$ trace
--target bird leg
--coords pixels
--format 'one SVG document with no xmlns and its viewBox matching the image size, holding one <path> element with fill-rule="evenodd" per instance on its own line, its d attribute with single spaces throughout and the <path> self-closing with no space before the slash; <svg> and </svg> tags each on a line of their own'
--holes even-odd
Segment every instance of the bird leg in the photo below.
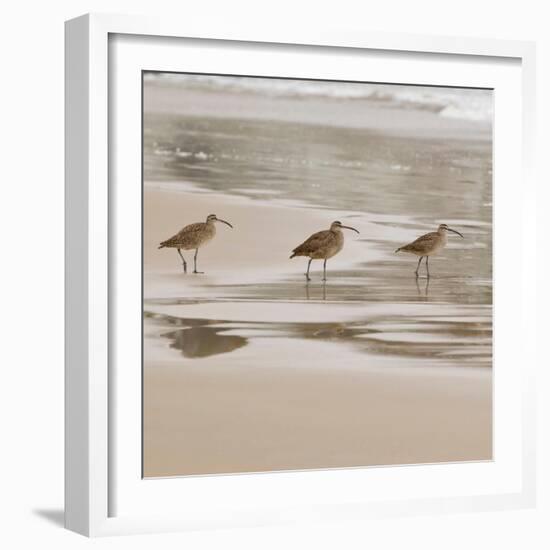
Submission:
<svg viewBox="0 0 550 550">
<path fill-rule="evenodd" d="M 418 278 L 419 272 L 419 270 L 421 262 L 424 256 L 421 256 L 419 259 L 415 273 L 415 274 Z"/>
<path fill-rule="evenodd" d="M 177 251 L 182 260 L 183 264 L 184 273 L 187 273 L 187 265 L 185 260 L 181 252 L 181 249 L 178 248 Z"/>
<path fill-rule="evenodd" d="M 327 280 L 326 277 L 326 267 L 327 259 L 324 260 L 323 269 L 323 279 L 321 280 L 325 281 Z"/>
<path fill-rule="evenodd" d="M 194 258 L 194 269 L 193 273 L 196 274 L 200 274 L 205 272 L 201 272 L 197 271 L 197 263 L 198 247 L 195 251 Z"/>
<path fill-rule="evenodd" d="M 305 275 L 306 275 L 306 280 L 309 281 L 311 280 L 309 276 L 310 267 L 312 260 L 312 258 L 310 258 L 308 262 L 307 271 Z"/>
<path fill-rule="evenodd" d="M 426 256 L 426 260 L 425 264 L 426 263 L 427 276 L 428 280 L 430 278 L 429 267 L 428 262 L 429 258 L 430 257 Z"/>
</svg>

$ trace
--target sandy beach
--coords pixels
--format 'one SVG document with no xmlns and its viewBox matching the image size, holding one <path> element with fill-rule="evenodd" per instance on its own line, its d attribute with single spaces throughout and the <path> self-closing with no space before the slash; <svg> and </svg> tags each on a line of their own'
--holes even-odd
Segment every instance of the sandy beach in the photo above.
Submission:
<svg viewBox="0 0 550 550">
<path fill-rule="evenodd" d="M 244 80 L 181 76 L 147 78 L 144 88 L 143 299 L 143 453 L 145 477 L 490 460 L 492 456 L 492 193 L 491 96 L 485 92 L 348 84 Z M 212 212 L 234 225 L 233 229 L 218 223 L 216 237 L 198 253 L 200 275 L 184 274 L 176 251 L 157 246 L 189 223 L 205 220 Z M 344 249 L 328 262 L 328 282 L 321 282 L 322 262 L 312 262 L 311 283 L 305 281 L 306 258 L 289 259 L 291 250 L 316 231 L 327 229 L 335 219 L 361 232 L 346 232 Z M 394 250 L 444 222 L 461 231 L 465 239 L 451 238 L 442 253 L 430 261 L 431 278 L 413 276 L 417 259 Z M 190 266 L 194 251 L 185 251 Z"/>
<path fill-rule="evenodd" d="M 409 368 L 396 367 L 391 359 L 369 358 L 338 344 L 283 340 L 273 347 L 259 337 L 254 347 L 232 352 L 222 364 L 214 357 L 202 359 L 182 369 L 181 361 L 159 361 L 148 366 L 145 372 L 146 397 L 145 402 L 145 477 L 236 472 L 246 472 L 424 463 L 491 459 L 491 380 L 488 373 L 475 369 L 464 372 L 454 369 L 444 369 L 425 360 L 409 361 Z M 268 353 L 269 365 L 258 365 L 256 352 Z M 309 360 L 296 360 L 296 356 L 310 356 Z"/>
<path fill-rule="evenodd" d="M 306 209 L 291 207 L 275 202 L 257 201 L 215 192 L 201 191 L 189 185 L 181 185 L 180 192 L 173 192 L 154 183 L 144 190 L 144 269 L 147 275 L 147 284 L 144 290 L 146 299 L 180 294 L 182 289 L 181 262 L 175 250 L 158 249 L 158 244 L 180 228 L 190 219 L 203 220 L 211 212 L 233 223 L 235 230 L 218 223 L 216 238 L 200 251 L 199 262 L 208 277 L 191 277 L 185 280 L 185 291 L 188 296 L 200 295 L 212 285 L 251 284 L 277 280 L 285 276 L 293 276 L 302 288 L 305 259 L 289 260 L 290 252 L 303 238 L 319 229 L 327 228 L 336 216 L 347 217 L 349 213 L 334 211 L 328 213 L 310 207 Z M 360 254 L 363 261 L 378 258 L 376 251 L 362 248 L 360 239 L 349 238 L 346 248 L 338 257 L 338 266 L 347 266 Z M 354 220 L 359 230 L 376 234 L 376 226 L 366 220 L 362 221 Z M 188 259 L 192 258 L 193 251 L 187 253 Z M 314 268 L 319 267 L 315 261 Z"/>
<path fill-rule="evenodd" d="M 334 212 L 270 204 L 212 192 L 170 191 L 150 185 L 145 190 L 144 233 L 145 304 L 144 409 L 144 472 L 146 477 L 180 475 L 491 459 L 492 453 L 490 337 L 468 327 L 477 311 L 438 304 L 440 281 L 433 281 L 433 304 L 421 293 L 414 302 L 364 303 L 360 281 L 369 279 L 367 264 L 383 260 L 360 239 L 348 236 L 345 250 L 331 262 L 331 273 L 339 278 L 322 285 L 318 271 L 310 286 L 303 279 L 305 259 L 287 259 L 297 237 L 329 224 Z M 215 212 L 234 223 L 234 231 L 220 225 L 217 237 L 199 256 L 205 275 L 184 275 L 175 250 L 157 250 L 155 245 L 188 219 L 205 217 L 215 205 Z M 384 231 L 365 220 L 353 221 L 360 231 L 380 240 Z M 406 259 L 396 258 L 410 284 L 412 296 L 417 292 Z M 407 325 L 412 318 L 423 320 L 424 331 L 411 331 Z M 256 296 L 247 296 L 253 279 Z M 344 287 L 347 300 L 339 299 Z"/>
</svg>

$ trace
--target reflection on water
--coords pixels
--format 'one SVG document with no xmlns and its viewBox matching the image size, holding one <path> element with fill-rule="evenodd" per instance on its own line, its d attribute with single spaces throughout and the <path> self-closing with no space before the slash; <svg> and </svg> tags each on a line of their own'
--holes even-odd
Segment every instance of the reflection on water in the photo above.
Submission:
<svg viewBox="0 0 550 550">
<path fill-rule="evenodd" d="M 317 288 L 309 282 L 305 282 L 305 296 L 306 300 L 316 299 L 326 301 L 327 297 L 326 282 L 322 282 L 320 285 L 320 288 Z"/>
<path fill-rule="evenodd" d="M 415 277 L 415 281 L 417 289 L 418 295 L 422 300 L 423 297 L 426 301 L 428 300 L 429 290 L 430 278 L 425 278 L 425 283 L 421 283 L 419 280 L 419 277 Z"/>
<path fill-rule="evenodd" d="M 430 276 L 429 281 L 423 277 L 416 278 L 406 259 L 397 259 L 391 269 L 379 269 L 374 262 L 363 269 L 341 270 L 332 270 L 328 281 L 324 283 L 315 279 L 307 284 L 302 280 L 303 275 L 299 274 L 292 278 L 272 281 L 260 281 L 254 285 L 246 284 L 213 284 L 208 287 L 208 295 L 222 296 L 228 300 L 252 300 L 353 302 L 357 301 L 394 303 L 399 302 L 416 302 L 427 301 L 431 303 L 451 304 L 492 305 L 492 280 L 478 277 L 456 277 L 446 272 L 446 262 L 439 262 L 439 274 Z"/>
<path fill-rule="evenodd" d="M 144 179 L 176 187 L 183 181 L 211 190 L 265 200 L 267 196 L 346 213 L 348 218 L 358 217 L 377 230 L 375 234 L 361 233 L 364 249 L 374 253 L 367 257 L 357 257 L 353 269 L 343 269 L 337 258 L 331 264 L 326 285 L 317 278 L 307 285 L 300 272 L 277 279 L 263 279 L 251 284 L 208 282 L 193 291 L 200 294 L 161 304 L 167 313 L 172 305 L 213 301 L 220 303 L 276 303 L 296 307 L 310 307 L 317 302 L 325 304 L 327 321 L 334 303 L 386 304 L 393 311 L 399 307 L 400 313 L 341 323 L 322 322 L 310 323 L 289 322 L 281 323 L 243 322 L 156 315 L 155 322 L 161 323 L 172 346 L 190 359 L 247 348 L 257 338 L 320 338 L 342 342 L 368 352 L 407 356 L 457 358 L 461 363 L 490 366 L 492 337 L 492 145 L 490 134 L 453 139 L 422 134 L 416 138 L 367 129 L 264 120 L 183 115 L 151 112 L 144 117 Z M 457 227 L 466 237 L 459 244 L 450 240 L 447 248 L 431 265 L 431 279 L 415 278 L 416 257 L 394 255 L 395 247 L 434 229 L 441 221 Z"/>
<path fill-rule="evenodd" d="M 170 347 L 181 351 L 184 356 L 190 358 L 197 358 L 231 352 L 246 345 L 247 339 L 240 336 L 232 335 L 223 335 L 224 329 L 214 328 L 203 326 L 183 329 L 163 334 L 163 336 L 171 340 Z M 186 323 L 193 320 L 186 319 L 181 321 Z"/>
<path fill-rule="evenodd" d="M 170 347 L 180 350 L 186 358 L 198 358 L 231 352 L 243 347 L 259 338 L 265 339 L 290 338 L 318 339 L 352 345 L 358 350 L 368 353 L 390 354 L 394 356 L 439 358 L 446 361 L 460 359 L 461 363 L 482 366 L 491 366 L 492 327 L 490 317 L 485 309 L 467 307 L 444 314 L 435 314 L 438 309 L 429 308 L 425 312 L 411 311 L 403 304 L 403 314 L 373 314 L 345 322 L 275 322 L 218 320 L 175 317 L 171 315 L 147 313 L 147 318 L 159 326 L 177 326 L 186 327 L 160 334 L 170 340 Z"/>
</svg>

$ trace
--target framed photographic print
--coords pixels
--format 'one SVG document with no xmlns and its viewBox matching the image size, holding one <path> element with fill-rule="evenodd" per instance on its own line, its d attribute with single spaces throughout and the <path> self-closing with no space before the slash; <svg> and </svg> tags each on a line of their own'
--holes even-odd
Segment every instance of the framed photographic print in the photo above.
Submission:
<svg viewBox="0 0 550 550">
<path fill-rule="evenodd" d="M 534 50 L 531 43 L 324 31 L 293 32 L 259 27 L 238 30 L 194 28 L 165 19 L 86 15 L 66 23 L 67 360 L 66 365 L 66 524 L 69 529 L 89 535 L 193 529 L 530 506 L 534 498 L 532 294 L 521 265 L 535 254 L 524 235 L 534 223 L 535 186 L 530 177 L 533 132 Z"/>
</svg>

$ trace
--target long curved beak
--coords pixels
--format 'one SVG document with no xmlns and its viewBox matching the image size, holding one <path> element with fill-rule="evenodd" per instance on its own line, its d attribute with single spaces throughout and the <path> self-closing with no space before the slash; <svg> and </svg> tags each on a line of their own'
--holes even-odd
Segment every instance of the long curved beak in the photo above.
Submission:
<svg viewBox="0 0 550 550">
<path fill-rule="evenodd" d="M 232 228 L 234 227 L 228 222 L 224 220 L 217 218 L 216 217 L 216 221 L 221 222 L 227 225 Z"/>
<path fill-rule="evenodd" d="M 343 225 L 342 225 L 339 227 L 355 231 L 356 233 L 360 234 L 360 232 L 356 229 L 352 227 Z"/>
<path fill-rule="evenodd" d="M 458 235 L 463 238 L 465 237 L 459 232 L 453 229 L 447 227 L 447 230 L 452 232 Z"/>
</svg>

